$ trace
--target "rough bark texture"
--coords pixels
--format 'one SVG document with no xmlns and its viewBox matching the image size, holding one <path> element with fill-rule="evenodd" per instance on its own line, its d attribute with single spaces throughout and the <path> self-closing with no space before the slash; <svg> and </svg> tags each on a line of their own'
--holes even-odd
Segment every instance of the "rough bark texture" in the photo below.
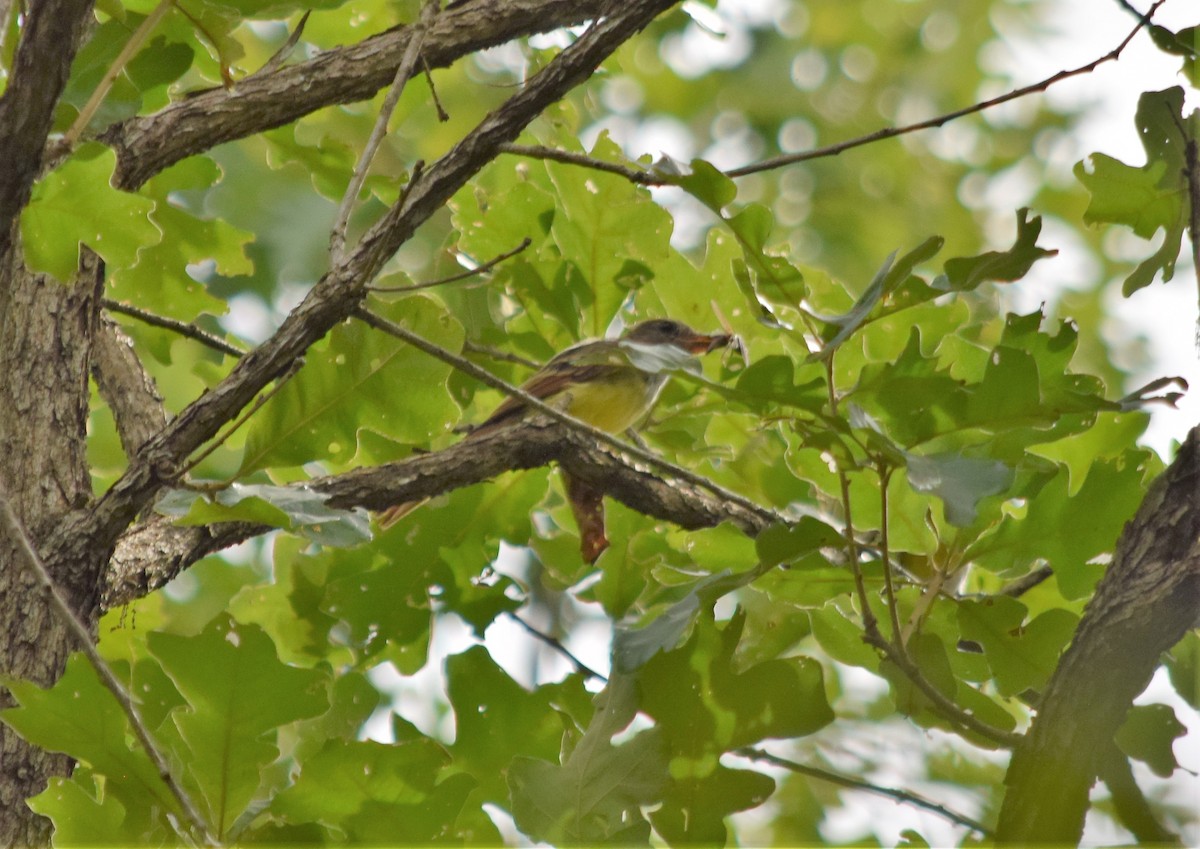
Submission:
<svg viewBox="0 0 1200 849">
<path fill-rule="evenodd" d="M 117 151 L 116 185 L 133 189 L 174 162 L 222 143 L 287 124 L 324 106 L 367 99 L 391 82 L 411 35 L 403 26 L 265 75 L 251 75 L 228 90 L 219 88 L 197 93 L 152 115 L 130 119 L 107 128 L 100 137 Z M 579 24 L 601 15 L 609 0 L 503 0 L 454 4 L 438 15 L 422 43 L 421 60 L 430 68 L 446 67 L 465 55 L 517 38 Z"/>
<path fill-rule="evenodd" d="M 1038 714 L 1021 746 L 1015 752 L 1005 781 L 1008 786 L 997 829 L 998 843 L 1076 845 L 1082 833 L 1088 794 L 1100 768 L 1102 758 L 1135 697 L 1145 688 L 1162 654 L 1196 624 L 1200 596 L 1200 430 L 1193 430 L 1173 463 L 1155 483 L 1119 541 L 1114 560 L 1087 609 L 1074 638 L 1046 689 Z"/>
<path fill-rule="evenodd" d="M 101 279 L 98 263 L 89 263 L 72 286 L 7 266 L 0 274 L 0 442 L 6 449 L 0 459 L 0 479 L 14 509 L 35 542 L 40 545 L 53 536 L 63 511 L 83 504 L 91 493 L 85 448 L 88 395 L 87 374 Z M 71 646 L 67 632 L 53 616 L 14 553 L 14 540 L 0 538 L 0 675 L 28 679 L 45 686 L 57 680 Z M 28 746 L 6 726 L 0 726 L 0 812 L 28 811 L 23 800 L 42 789 L 48 775 L 63 775 L 71 768 L 68 759 Z M 93 555 L 73 564 L 59 564 L 54 577 L 85 623 L 94 627 L 97 618 L 98 578 L 105 559 Z M 0 846 L 45 842 L 48 824 L 37 817 L 0 815 Z M 6 690 L 0 690 L 0 707 L 12 706 Z"/>
<path fill-rule="evenodd" d="M 754 536 L 779 519 L 767 510 L 753 512 L 671 476 L 638 466 L 611 449 L 600 447 L 592 438 L 545 419 L 533 419 L 518 427 L 502 429 L 431 454 L 418 455 L 408 460 L 354 471 L 304 484 L 328 495 L 331 506 L 345 509 L 357 506 L 379 511 L 394 504 L 425 499 L 465 486 L 479 484 L 506 471 L 540 466 L 555 462 L 579 480 L 641 512 L 689 529 L 729 522 Z M 102 605 L 107 608 L 130 602 L 159 587 L 199 559 L 218 550 L 271 530 L 268 526 L 245 523 L 225 523 L 201 527 L 176 527 L 164 516 L 150 516 L 122 535 L 105 578 Z"/>
</svg>

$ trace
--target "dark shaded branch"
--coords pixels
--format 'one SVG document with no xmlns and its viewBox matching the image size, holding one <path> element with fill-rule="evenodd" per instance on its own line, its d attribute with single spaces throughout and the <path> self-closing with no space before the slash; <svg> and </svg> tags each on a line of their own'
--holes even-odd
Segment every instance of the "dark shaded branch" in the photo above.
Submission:
<svg viewBox="0 0 1200 849">
<path fill-rule="evenodd" d="M 397 503 L 416 501 L 488 480 L 507 471 L 539 467 L 553 462 L 633 509 L 688 529 L 710 527 L 729 521 L 753 537 L 773 523 L 762 514 L 713 496 L 699 487 L 635 464 L 613 449 L 598 445 L 591 437 L 568 429 L 556 422 L 538 417 L 515 427 L 500 429 L 434 453 L 419 455 L 400 462 L 356 470 L 302 484 L 329 496 L 331 506 L 346 509 L 357 507 L 380 510 Z M 123 535 L 116 548 L 103 592 L 105 608 L 126 603 L 151 592 L 203 556 L 271 530 L 268 526 L 245 523 L 226 523 L 203 527 L 176 527 L 164 516 L 151 516 Z"/>
<path fill-rule="evenodd" d="M 1195 625 L 1200 596 L 1200 430 L 1192 430 L 1169 468 L 1157 479 L 1118 542 L 1113 561 L 1085 611 L 1075 635 L 1044 692 L 1037 716 L 1013 757 L 1006 778 L 1007 791 L 997 826 L 997 842 L 1013 844 L 1076 844 L 1081 836 L 1091 787 L 1100 768 L 1101 759 L 1135 697 L 1144 689 L 1164 653 Z"/>
<path fill-rule="evenodd" d="M 158 172 L 181 159 L 235 139 L 247 137 L 291 122 L 324 107 L 368 99 L 391 83 L 412 35 L 410 28 L 398 28 L 342 48 L 326 51 L 307 61 L 242 79 L 231 89 L 218 88 L 200 92 L 148 116 L 132 118 L 109 127 L 99 137 L 114 148 L 119 158 L 113 184 L 129 189 L 136 188 Z M 476 0 L 447 7 L 425 35 L 419 58 L 425 67 L 442 68 L 469 54 L 517 38 L 584 23 L 601 15 L 609 3 L 604 0 Z"/>
<path fill-rule="evenodd" d="M 0 173 L 0 255 L 6 254 L 11 246 L 14 222 L 29 199 L 31 188 L 41 169 L 47 139 L 52 126 L 55 108 L 66 84 L 71 65 L 92 9 L 92 0 L 40 0 L 27 6 L 12 67 L 4 94 L 0 98 Z"/>
<path fill-rule="evenodd" d="M 69 546 L 110 547 L 137 514 L 164 485 L 177 478 L 184 458 L 210 439 L 270 382 L 287 372 L 312 344 L 354 311 L 365 296 L 367 284 L 417 227 L 442 207 L 449 197 L 496 155 L 499 145 L 517 136 L 539 113 L 585 79 L 618 47 L 676 0 L 638 0 L 623 5 L 613 16 L 591 27 L 498 109 L 489 115 L 447 154 L 426 170 L 401 200 L 372 227 L 346 259 L 324 275 L 269 339 L 240 360 L 228 376 L 182 411 L 162 432 L 143 447 L 126 472 L 91 510 L 70 517 L 56 543 L 55 555 L 70 559 Z"/>
</svg>

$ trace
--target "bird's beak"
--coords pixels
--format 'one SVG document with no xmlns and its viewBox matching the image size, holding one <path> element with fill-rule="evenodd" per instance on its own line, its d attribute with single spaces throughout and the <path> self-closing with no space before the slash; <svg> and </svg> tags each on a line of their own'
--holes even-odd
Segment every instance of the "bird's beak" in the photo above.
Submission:
<svg viewBox="0 0 1200 849">
<path fill-rule="evenodd" d="M 707 335 L 695 333 L 690 337 L 684 340 L 684 346 L 691 354 L 704 354 L 728 345 L 733 337 L 726 334 Z"/>
</svg>

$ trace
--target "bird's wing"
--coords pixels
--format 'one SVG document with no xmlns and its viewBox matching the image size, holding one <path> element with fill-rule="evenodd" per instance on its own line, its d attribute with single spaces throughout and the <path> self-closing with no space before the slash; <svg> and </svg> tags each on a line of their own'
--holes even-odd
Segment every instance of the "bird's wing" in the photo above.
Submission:
<svg viewBox="0 0 1200 849">
<path fill-rule="evenodd" d="M 569 386 L 602 379 L 630 367 L 630 361 L 625 352 L 610 342 L 585 342 L 562 351 L 523 384 L 522 389 L 540 400 L 550 402 Z M 476 436 L 519 418 L 528 406 L 520 398 L 508 397 L 485 421 L 472 431 L 471 436 Z"/>
</svg>

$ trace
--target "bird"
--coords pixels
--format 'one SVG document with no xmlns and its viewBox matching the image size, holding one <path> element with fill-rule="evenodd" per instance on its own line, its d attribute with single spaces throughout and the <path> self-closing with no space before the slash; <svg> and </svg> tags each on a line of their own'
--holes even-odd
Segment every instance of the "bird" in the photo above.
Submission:
<svg viewBox="0 0 1200 849">
<path fill-rule="evenodd" d="M 701 334 L 679 321 L 659 318 L 642 321 L 617 338 L 583 341 L 560 352 L 520 386 L 523 390 L 542 401 L 598 429 L 616 434 L 636 426 L 650 412 L 673 370 L 699 370 L 697 357 L 728 345 L 737 338 L 726 334 Z M 579 525 L 584 558 L 592 563 L 609 543 L 604 537 L 600 492 L 566 475 L 567 495 Z M 521 423 L 532 410 L 522 399 L 510 396 L 490 416 L 467 435 L 467 441 Z M 416 501 L 396 505 L 380 513 L 380 527 L 389 528 L 424 502 Z"/>
</svg>

